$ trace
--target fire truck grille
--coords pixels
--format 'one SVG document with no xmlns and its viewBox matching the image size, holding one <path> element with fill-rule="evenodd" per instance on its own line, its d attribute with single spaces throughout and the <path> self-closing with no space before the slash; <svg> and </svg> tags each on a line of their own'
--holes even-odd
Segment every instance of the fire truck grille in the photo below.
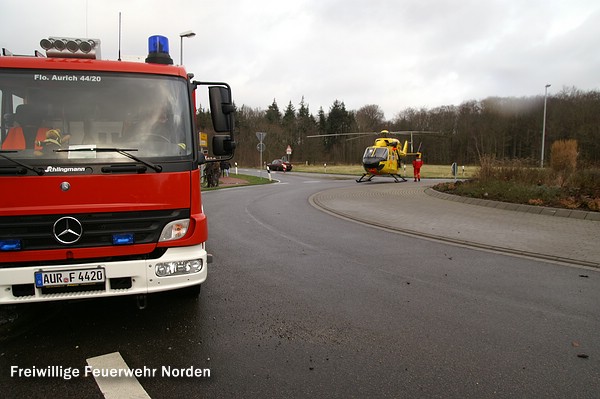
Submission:
<svg viewBox="0 0 600 399">
<path fill-rule="evenodd" d="M 172 210 L 96 213 L 92 213 L 61 215 L 36 215 L 12 217 L 0 217 L 0 240 L 19 240 L 21 244 L 21 250 L 39 250 L 114 246 L 115 237 L 131 236 L 134 244 L 156 243 L 165 225 L 174 220 L 189 218 L 190 214 L 189 208 Z"/>
</svg>

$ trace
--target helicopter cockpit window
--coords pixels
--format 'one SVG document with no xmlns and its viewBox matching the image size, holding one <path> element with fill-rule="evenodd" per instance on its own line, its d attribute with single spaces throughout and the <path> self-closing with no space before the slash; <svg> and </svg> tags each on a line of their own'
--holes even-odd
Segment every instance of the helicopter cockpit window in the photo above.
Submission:
<svg viewBox="0 0 600 399">
<path fill-rule="evenodd" d="M 363 158 L 372 158 L 387 159 L 388 153 L 388 149 L 384 147 L 368 147 L 365 151 Z"/>
</svg>

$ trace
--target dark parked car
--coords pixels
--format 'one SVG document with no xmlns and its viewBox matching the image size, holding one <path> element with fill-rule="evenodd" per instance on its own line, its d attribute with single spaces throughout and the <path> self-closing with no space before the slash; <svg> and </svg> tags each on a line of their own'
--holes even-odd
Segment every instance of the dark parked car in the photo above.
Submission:
<svg viewBox="0 0 600 399">
<path fill-rule="evenodd" d="M 284 164 L 285 166 L 285 171 L 291 171 L 292 169 L 292 164 L 286 161 L 280 160 L 282 159 L 277 159 L 272 161 L 272 162 L 267 164 L 269 170 L 276 171 L 284 171 Z"/>
</svg>

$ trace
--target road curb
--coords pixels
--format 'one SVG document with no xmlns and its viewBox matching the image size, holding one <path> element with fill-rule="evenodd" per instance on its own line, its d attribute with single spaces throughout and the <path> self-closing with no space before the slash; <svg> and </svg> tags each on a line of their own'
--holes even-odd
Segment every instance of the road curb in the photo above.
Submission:
<svg viewBox="0 0 600 399">
<path fill-rule="evenodd" d="M 569 218 L 593 221 L 600 221 L 600 212 L 594 212 L 547 207 L 543 207 L 531 205 L 510 203 L 498 201 L 459 196 L 438 191 L 431 188 L 426 188 L 425 191 L 426 194 L 436 198 L 469 204 L 513 211 Z"/>
<path fill-rule="evenodd" d="M 413 229 L 392 225 L 386 222 L 361 217 L 354 212 L 343 211 L 329 204 L 322 196 L 325 191 L 320 191 L 310 196 L 308 200 L 311 205 L 316 208 L 331 215 L 355 222 L 373 227 L 395 232 L 413 237 L 419 237 L 475 249 L 486 250 L 498 253 L 535 259 L 555 262 L 563 264 L 587 268 L 591 270 L 598 270 L 600 267 L 600 262 L 590 261 L 552 254 L 511 248 L 507 246 L 495 245 L 491 243 L 475 242 L 437 234 L 433 234 Z M 449 195 L 444 193 L 437 193 L 442 195 L 443 199 L 461 202 L 468 204 L 477 204 L 474 198 L 465 198 L 453 195 Z M 527 212 L 526 208 L 518 207 L 509 207 L 522 212 Z M 498 202 L 499 205 L 516 205 L 514 204 L 502 203 Z M 498 205 L 497 209 L 506 209 Z M 427 187 L 424 191 L 431 190 Z"/>
</svg>

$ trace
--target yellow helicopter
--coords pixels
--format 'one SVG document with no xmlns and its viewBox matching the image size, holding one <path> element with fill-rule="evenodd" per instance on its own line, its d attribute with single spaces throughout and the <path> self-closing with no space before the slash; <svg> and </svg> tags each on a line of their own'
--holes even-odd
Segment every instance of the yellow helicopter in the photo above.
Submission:
<svg viewBox="0 0 600 399">
<path fill-rule="evenodd" d="M 401 159 L 413 155 L 420 159 L 422 154 L 420 150 L 420 145 L 416 152 L 412 152 L 413 134 L 430 133 L 439 133 L 430 131 L 407 131 L 389 132 L 387 129 L 380 132 L 362 133 L 346 133 L 326 135 L 315 135 L 306 137 L 349 136 L 375 135 L 379 134 L 385 137 L 375 138 L 374 145 L 367 147 L 363 155 L 362 162 L 365 173 L 355 181 L 358 182 L 370 181 L 376 176 L 388 176 L 394 178 L 395 182 L 407 181 L 404 177 L 399 174 L 402 164 Z M 392 135 L 410 135 L 411 152 L 408 151 L 409 141 L 405 140 L 403 145 L 399 139 L 386 137 Z"/>
<path fill-rule="evenodd" d="M 414 152 L 408 152 L 408 139 L 401 148 L 400 140 L 393 138 L 376 138 L 373 146 L 367 147 L 363 155 L 362 162 L 365 172 L 356 182 L 371 181 L 374 176 L 389 176 L 394 178 L 395 182 L 406 181 L 399 173 L 401 166 L 401 159 L 409 155 L 416 155 L 419 159 L 421 155 L 420 151 Z"/>
</svg>

